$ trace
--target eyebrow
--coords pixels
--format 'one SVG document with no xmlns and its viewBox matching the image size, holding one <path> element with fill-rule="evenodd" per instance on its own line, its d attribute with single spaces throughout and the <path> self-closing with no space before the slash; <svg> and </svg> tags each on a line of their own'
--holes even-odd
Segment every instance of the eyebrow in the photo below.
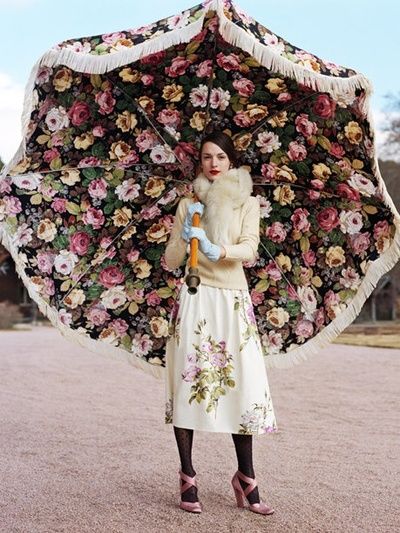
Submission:
<svg viewBox="0 0 400 533">
<path fill-rule="evenodd" d="M 202 155 L 213 155 L 212 153 L 206 152 L 202 152 Z M 220 152 L 214 155 L 226 155 L 225 152 L 221 151 L 223 152 Z"/>
</svg>

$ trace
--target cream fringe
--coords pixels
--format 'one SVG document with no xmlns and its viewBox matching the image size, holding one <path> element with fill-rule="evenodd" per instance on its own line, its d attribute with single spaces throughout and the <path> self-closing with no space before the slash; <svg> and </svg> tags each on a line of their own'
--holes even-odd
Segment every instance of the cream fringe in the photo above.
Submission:
<svg viewBox="0 0 400 533">
<path fill-rule="evenodd" d="M 128 351 L 122 348 L 115 347 L 100 340 L 93 339 L 86 333 L 82 331 L 76 330 L 64 325 L 60 320 L 56 309 L 48 305 L 46 301 L 42 298 L 29 278 L 24 271 L 24 264 L 18 254 L 18 249 L 12 242 L 12 238 L 0 226 L 0 241 L 10 253 L 15 263 L 16 271 L 27 289 L 30 297 L 38 306 L 41 313 L 49 319 L 53 326 L 57 328 L 65 338 L 78 344 L 92 352 L 108 357 L 121 360 L 127 359 L 129 363 L 152 375 L 158 379 L 164 379 L 165 368 L 157 364 L 152 364 Z"/>
<path fill-rule="evenodd" d="M 259 62 L 260 64 L 274 72 L 278 72 L 301 83 L 321 92 L 329 92 L 335 95 L 344 94 L 355 91 L 355 89 L 360 88 L 366 89 L 367 92 L 372 92 L 372 87 L 370 81 L 364 76 L 360 74 L 346 78 L 339 78 L 314 72 L 301 65 L 297 64 L 278 54 L 267 45 L 262 44 L 251 34 L 247 32 L 228 19 L 224 14 L 223 5 L 223 0 L 215 0 L 215 2 L 220 21 L 220 31 L 224 39 L 231 44 L 238 47 L 247 52 Z"/>
<path fill-rule="evenodd" d="M 79 53 L 65 49 L 49 51 L 34 65 L 26 87 L 22 121 L 22 129 L 23 139 L 17 152 L 0 174 L 0 178 L 7 176 L 11 169 L 24 158 L 26 137 L 30 118 L 33 108 L 33 90 L 39 66 L 66 65 L 77 71 L 91 73 L 103 73 L 174 45 L 188 42 L 202 30 L 206 12 L 198 20 L 183 28 L 174 30 L 129 49 L 99 56 Z M 208 5 L 208 10 L 216 10 L 220 20 L 220 31 L 225 41 L 246 51 L 265 67 L 322 92 L 328 92 L 335 96 L 354 91 L 358 88 L 366 90 L 367 96 L 365 100 L 364 110 L 372 127 L 373 121 L 368 99 L 372 91 L 372 86 L 368 79 L 359 74 L 346 78 L 337 78 L 314 72 L 281 56 L 229 20 L 224 14 L 223 0 L 214 0 Z M 265 360 L 267 367 L 287 368 L 304 360 L 309 356 L 316 353 L 330 342 L 354 320 L 381 277 L 396 264 L 400 256 L 400 217 L 387 191 L 378 167 L 375 153 L 373 168 L 378 181 L 378 185 L 385 202 L 395 214 L 396 234 L 390 247 L 370 267 L 358 290 L 357 295 L 347 308 L 316 336 L 301 346 L 296 347 L 285 354 L 268 355 Z M 131 364 L 161 380 L 165 374 L 165 368 L 148 362 L 125 350 L 91 338 L 86 334 L 70 328 L 60 322 L 57 311 L 46 303 L 36 290 L 34 285 L 24 271 L 24 264 L 19 257 L 18 248 L 13 245 L 11 237 L 0 227 L 0 237 L 3 244 L 11 254 L 15 263 L 17 272 L 27 289 L 31 298 L 36 302 L 40 310 L 65 337 L 98 354 L 119 359 L 126 358 Z"/>
<path fill-rule="evenodd" d="M 318 334 L 304 344 L 294 348 L 284 354 L 280 354 L 266 355 L 265 360 L 266 368 L 289 368 L 307 359 L 311 356 L 317 353 L 335 339 L 345 328 L 351 324 L 358 315 L 363 305 L 372 292 L 381 277 L 393 267 L 398 261 L 400 257 L 400 220 L 396 220 L 396 232 L 395 237 L 390 247 L 375 261 L 370 266 L 365 277 L 358 289 L 357 294 L 345 310 L 344 310 L 327 326 Z"/>
<path fill-rule="evenodd" d="M 26 135 L 31 114 L 33 110 L 33 91 L 38 70 L 42 66 L 53 67 L 59 65 L 64 65 L 80 72 L 101 74 L 138 60 L 147 55 L 158 52 L 174 45 L 188 42 L 202 30 L 207 9 L 202 16 L 196 21 L 183 28 L 178 28 L 130 48 L 98 56 L 76 52 L 65 48 L 60 50 L 52 49 L 45 53 L 34 66 L 26 86 L 22 119 L 22 142 L 16 154 L 0 173 L 0 178 L 5 175 L 24 157 L 25 149 Z M 214 0 L 208 5 L 208 10 L 215 10 L 219 16 L 220 24 L 220 31 L 224 39 L 232 45 L 237 46 L 250 54 L 262 65 L 291 78 L 316 90 L 330 93 L 335 96 L 354 91 L 358 88 L 366 90 L 365 113 L 369 112 L 368 97 L 372 92 L 372 86 L 369 80 L 361 74 L 354 75 L 348 78 L 337 78 L 312 71 L 281 56 L 231 21 L 225 16 L 223 0 Z"/>
</svg>

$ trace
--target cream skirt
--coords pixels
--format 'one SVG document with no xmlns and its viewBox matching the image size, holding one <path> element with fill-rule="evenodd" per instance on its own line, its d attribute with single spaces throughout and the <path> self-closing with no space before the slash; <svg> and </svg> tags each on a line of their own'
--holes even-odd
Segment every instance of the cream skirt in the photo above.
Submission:
<svg viewBox="0 0 400 533">
<path fill-rule="evenodd" d="M 248 290 L 232 290 L 200 285 L 196 295 L 190 295 L 184 283 L 170 319 L 170 336 L 167 342 L 166 355 L 166 398 L 165 421 L 178 427 L 205 431 L 244 434 L 261 434 L 275 432 L 277 428 L 258 331 Z"/>
</svg>

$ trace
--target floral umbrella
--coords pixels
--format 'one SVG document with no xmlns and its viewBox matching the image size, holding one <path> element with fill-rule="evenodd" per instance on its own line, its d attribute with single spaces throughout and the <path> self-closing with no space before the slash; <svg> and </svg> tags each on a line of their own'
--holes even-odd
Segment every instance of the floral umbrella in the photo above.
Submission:
<svg viewBox="0 0 400 533">
<path fill-rule="evenodd" d="M 65 335 L 102 354 L 127 355 L 130 361 L 159 377 L 163 375 L 168 322 L 184 271 L 169 271 L 163 257 L 178 200 L 189 193 L 199 144 L 204 133 L 216 129 L 228 132 L 234 140 L 242 165 L 250 166 L 261 207 L 261 242 L 256 262 L 245 265 L 267 365 L 287 366 L 316 350 L 343 330 L 354 318 L 383 273 L 392 268 L 399 256 L 399 216 L 387 193 L 377 166 L 368 102 L 371 87 L 367 79 L 356 72 L 322 60 L 286 42 L 227 1 L 214 0 L 142 28 L 63 42 L 46 53 L 34 67 L 27 88 L 23 119 L 24 137 L 20 149 L 4 170 L 0 182 L 0 216 L 3 242 L 15 260 L 19 274 L 39 307 Z"/>
</svg>

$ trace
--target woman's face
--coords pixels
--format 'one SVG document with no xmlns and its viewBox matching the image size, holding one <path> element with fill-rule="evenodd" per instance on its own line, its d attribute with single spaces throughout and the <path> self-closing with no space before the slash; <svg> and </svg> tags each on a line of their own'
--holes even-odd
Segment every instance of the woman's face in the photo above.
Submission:
<svg viewBox="0 0 400 533">
<path fill-rule="evenodd" d="M 228 155 L 217 145 L 211 142 L 206 142 L 203 146 L 201 154 L 201 162 L 202 170 L 205 176 L 211 181 L 215 181 L 220 176 L 224 174 L 229 170 L 230 166 L 230 161 Z"/>
</svg>

